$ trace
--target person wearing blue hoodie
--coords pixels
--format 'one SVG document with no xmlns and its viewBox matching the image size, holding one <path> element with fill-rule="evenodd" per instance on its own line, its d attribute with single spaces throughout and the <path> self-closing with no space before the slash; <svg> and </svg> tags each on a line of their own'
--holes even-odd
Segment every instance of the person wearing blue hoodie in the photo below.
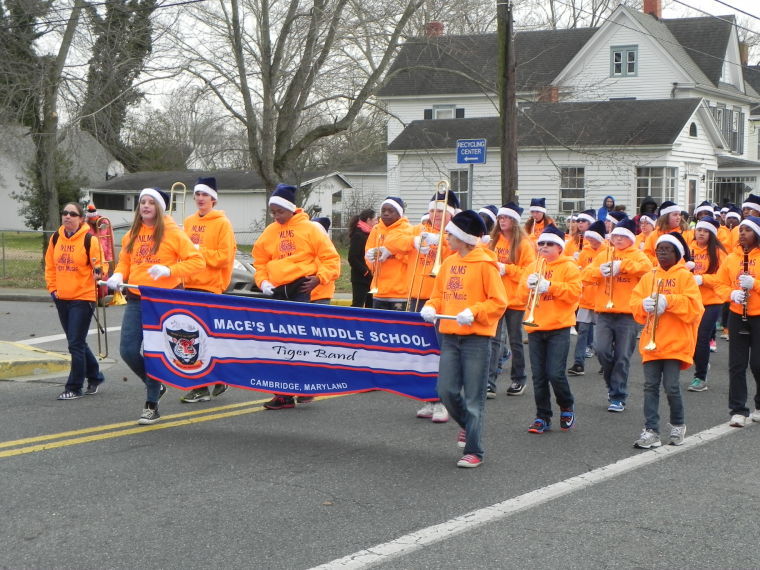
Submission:
<svg viewBox="0 0 760 570">
<path fill-rule="evenodd" d="M 609 195 L 604 198 L 602 206 L 597 212 L 597 220 L 605 221 L 608 213 L 614 211 L 615 204 L 615 200 L 613 196 Z"/>
</svg>

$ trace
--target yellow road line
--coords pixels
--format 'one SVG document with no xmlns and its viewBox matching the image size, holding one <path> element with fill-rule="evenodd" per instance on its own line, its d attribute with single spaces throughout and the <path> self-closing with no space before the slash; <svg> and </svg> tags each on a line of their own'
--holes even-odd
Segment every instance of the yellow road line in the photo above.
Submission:
<svg viewBox="0 0 760 570">
<path fill-rule="evenodd" d="M 112 430 L 136 425 L 134 421 L 123 422 L 68 431 L 45 435 L 31 437 L 22 439 L 0 442 L 0 449 L 44 441 L 51 440 L 97 432 Z M 267 399 L 226 405 L 163 416 L 162 419 L 171 419 L 201 415 L 218 411 L 251 406 L 257 406 L 267 401 Z"/>
</svg>

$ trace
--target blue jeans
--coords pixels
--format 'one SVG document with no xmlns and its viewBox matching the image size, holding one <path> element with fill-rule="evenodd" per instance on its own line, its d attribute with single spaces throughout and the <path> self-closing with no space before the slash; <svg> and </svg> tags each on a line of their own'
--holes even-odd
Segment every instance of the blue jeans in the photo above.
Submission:
<svg viewBox="0 0 760 570">
<path fill-rule="evenodd" d="M 464 335 L 442 334 L 440 340 L 441 350 L 437 388 L 439 397 L 452 417 L 466 433 L 465 454 L 474 454 L 481 458 L 484 454 L 482 440 L 490 347 L 490 337 L 475 335 Z"/>
<path fill-rule="evenodd" d="M 498 376 L 502 369 L 502 360 L 507 336 L 506 315 L 503 315 L 499 320 L 496 332 L 489 340 L 490 348 L 490 354 L 488 372 L 488 380 L 487 387 L 495 392 L 496 390 L 496 383 Z"/>
<path fill-rule="evenodd" d="M 659 393 L 661 384 L 666 394 L 670 410 L 670 425 L 683 425 L 685 422 L 683 401 L 679 381 L 680 361 L 673 359 L 652 360 L 643 364 L 644 378 L 644 405 L 645 427 L 659 433 Z"/>
<path fill-rule="evenodd" d="M 104 379 L 95 356 L 87 344 L 86 340 L 94 309 L 94 304 L 88 301 L 78 300 L 66 300 L 54 299 L 59 318 L 68 343 L 68 350 L 71 356 L 71 366 L 65 389 L 69 391 L 81 393 L 86 376 L 88 383 L 94 385 L 102 383 Z"/>
<path fill-rule="evenodd" d="M 142 352 L 143 335 L 140 299 L 128 299 L 124 312 L 121 332 L 120 351 L 121 358 L 128 366 L 145 384 L 147 393 L 146 402 L 156 405 L 159 399 L 161 383 L 147 376 L 145 370 L 144 358 Z"/>
<path fill-rule="evenodd" d="M 625 403 L 628 394 L 627 387 L 631 356 L 635 349 L 638 326 L 631 314 L 623 313 L 598 313 L 595 334 L 595 349 L 598 358 L 604 370 L 604 379 L 607 386 L 609 401 L 618 401 Z"/>
<path fill-rule="evenodd" d="M 566 327 L 561 329 L 532 332 L 528 334 L 528 342 L 536 407 L 536 416 L 550 423 L 552 415 L 550 396 L 550 386 L 554 393 L 556 401 L 561 409 L 573 409 L 574 401 L 566 374 L 566 366 L 570 343 L 570 328 Z"/>
<path fill-rule="evenodd" d="M 574 364 L 580 365 L 581 367 L 585 367 L 586 351 L 589 346 L 589 341 L 593 331 L 592 328 L 594 323 L 584 322 L 580 322 L 576 324 L 577 335 L 574 356 Z"/>
<path fill-rule="evenodd" d="M 705 310 L 698 329 L 694 355 L 695 377 L 701 380 L 706 380 L 710 355 L 710 340 L 714 337 L 716 324 L 722 309 L 722 304 L 714 304 L 704 306 Z"/>
</svg>

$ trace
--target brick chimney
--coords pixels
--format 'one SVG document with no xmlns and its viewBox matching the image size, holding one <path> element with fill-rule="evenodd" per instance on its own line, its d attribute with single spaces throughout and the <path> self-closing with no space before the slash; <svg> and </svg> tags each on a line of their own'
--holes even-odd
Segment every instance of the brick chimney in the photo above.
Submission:
<svg viewBox="0 0 760 570">
<path fill-rule="evenodd" d="M 441 37 L 444 33 L 444 26 L 443 22 L 437 21 L 431 21 L 425 24 L 424 32 L 426 37 L 430 38 Z"/>
<path fill-rule="evenodd" d="M 643 12 L 647 14 L 651 15 L 658 19 L 662 19 L 662 0 L 644 0 L 643 5 Z"/>
<path fill-rule="evenodd" d="M 739 42 L 739 54 L 740 62 L 742 66 L 748 66 L 749 49 L 749 45 L 744 42 Z"/>
<path fill-rule="evenodd" d="M 539 102 L 557 103 L 559 100 L 559 88 L 556 86 L 550 85 L 548 86 L 544 86 L 540 91 L 537 98 Z"/>
</svg>

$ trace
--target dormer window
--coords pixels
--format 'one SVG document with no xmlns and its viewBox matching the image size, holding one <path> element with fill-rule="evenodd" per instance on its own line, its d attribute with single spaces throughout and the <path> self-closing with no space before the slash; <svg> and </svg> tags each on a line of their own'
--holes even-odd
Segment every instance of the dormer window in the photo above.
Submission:
<svg viewBox="0 0 760 570">
<path fill-rule="evenodd" d="M 619 77 L 636 76 L 638 72 L 638 46 L 615 46 L 611 47 L 611 52 L 610 73 L 611 77 Z"/>
<path fill-rule="evenodd" d="M 454 105 L 436 105 L 431 109 L 424 109 L 424 120 L 444 119 L 465 118 L 465 112 L 464 108 L 458 108 Z"/>
</svg>

